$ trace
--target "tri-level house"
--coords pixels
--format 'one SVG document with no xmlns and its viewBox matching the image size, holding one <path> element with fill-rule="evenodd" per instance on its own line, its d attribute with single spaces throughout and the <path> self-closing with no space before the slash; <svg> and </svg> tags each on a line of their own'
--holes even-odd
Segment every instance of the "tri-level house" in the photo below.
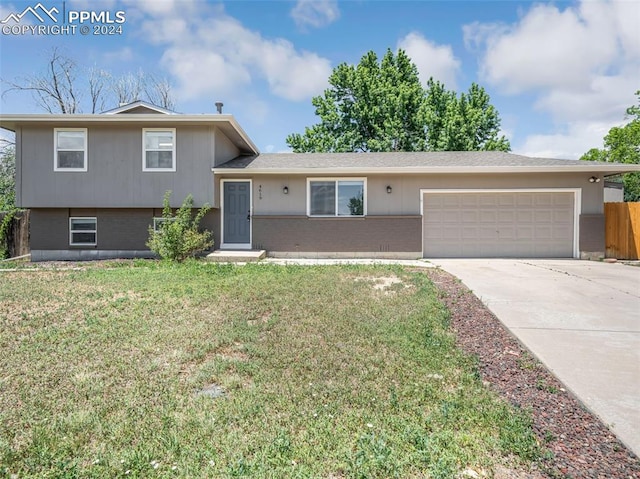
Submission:
<svg viewBox="0 0 640 479">
<path fill-rule="evenodd" d="M 265 249 L 271 256 L 326 257 L 598 257 L 604 255 L 603 179 L 610 175 L 640 170 L 640 166 L 525 157 L 501 152 L 356 153 L 336 154 L 262 154 L 231 114 L 180 114 L 139 101 L 96 115 L 21 114 L 0 116 L 0 126 L 16 133 L 17 205 L 31 210 L 30 242 L 33 260 L 67 260 L 151 256 L 146 246 L 149 228 L 159 221 L 164 193 L 172 190 L 171 205 L 177 208 L 190 193 L 197 208 L 208 202 L 212 207 L 202 225 L 213 232 L 217 249 Z"/>
</svg>

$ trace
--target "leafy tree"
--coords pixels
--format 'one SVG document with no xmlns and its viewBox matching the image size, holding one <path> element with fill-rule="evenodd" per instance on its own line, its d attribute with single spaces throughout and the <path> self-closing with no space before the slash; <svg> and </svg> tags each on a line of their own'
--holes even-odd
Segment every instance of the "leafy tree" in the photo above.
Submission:
<svg viewBox="0 0 640 479">
<path fill-rule="evenodd" d="M 510 151 L 509 141 L 503 136 L 499 136 L 500 128 L 500 120 L 498 112 L 490 102 L 490 98 L 484 89 L 474 82 L 467 93 L 462 93 L 458 99 L 455 92 L 446 90 L 443 84 L 430 79 L 427 86 L 423 117 L 427 132 L 426 137 L 427 149 L 433 151 L 484 151 L 489 150 Z"/>
<path fill-rule="evenodd" d="M 15 208 L 15 175 L 16 171 L 15 162 L 15 150 L 13 146 L 7 146 L 1 154 L 0 152 L 0 212 L 9 211 Z"/>
<path fill-rule="evenodd" d="M 497 110 L 490 103 L 489 96 L 483 88 L 475 84 L 458 98 L 455 92 L 446 90 L 443 84 L 430 79 L 425 90 L 420 84 L 417 69 L 403 50 L 399 50 L 396 56 L 389 48 L 380 63 L 373 50 L 364 55 L 358 65 L 339 64 L 329 78 L 330 87 L 323 94 L 311 99 L 321 122 L 306 128 L 303 134 L 293 133 L 285 139 L 295 152 L 360 152 L 393 151 L 490 150 L 510 150 L 510 145 L 504 136 L 499 137 L 500 121 Z"/>
<path fill-rule="evenodd" d="M 640 89 L 635 94 L 638 100 L 638 106 L 634 105 L 626 109 L 627 117 L 631 117 L 631 121 L 624 126 L 611 128 L 608 133 L 604 138 L 604 149 L 594 148 L 590 150 L 581 157 L 580 160 L 610 162 L 632 164 L 640 164 Z M 624 191 L 624 201 L 640 201 L 640 173 L 635 172 L 623 175 Z"/>
<path fill-rule="evenodd" d="M 396 56 L 389 49 L 380 63 L 374 51 L 367 52 L 356 66 L 343 63 L 336 67 L 328 80 L 332 87 L 326 90 L 323 96 L 313 97 L 312 102 L 322 122 L 305 129 L 304 135 L 295 133 L 288 136 L 286 142 L 297 152 L 408 151 L 423 149 L 423 129 L 418 114 L 422 104 L 424 93 L 419 81 L 417 69 L 402 49 Z"/>
<path fill-rule="evenodd" d="M 164 196 L 163 205 L 162 221 L 156 231 L 153 227 L 149 227 L 149 238 L 146 244 L 152 251 L 164 259 L 180 262 L 210 248 L 213 244 L 212 235 L 210 231 L 199 231 L 199 224 L 210 208 L 208 204 L 199 209 L 196 215 L 192 216 L 193 204 L 193 197 L 189 194 L 179 209 L 174 214 L 170 204 L 171 191 L 167 191 Z"/>
<path fill-rule="evenodd" d="M 363 194 L 359 193 L 358 195 L 349 199 L 348 207 L 351 215 L 364 215 L 364 207 Z"/>
<path fill-rule="evenodd" d="M 0 260 L 9 256 L 9 234 L 18 210 L 15 205 L 15 147 L 7 143 L 0 154 Z"/>
</svg>

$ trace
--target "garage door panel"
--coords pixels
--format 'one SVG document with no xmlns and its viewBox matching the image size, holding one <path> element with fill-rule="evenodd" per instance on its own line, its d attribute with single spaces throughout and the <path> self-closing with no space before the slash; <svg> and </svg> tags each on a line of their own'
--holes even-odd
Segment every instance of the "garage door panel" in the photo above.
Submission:
<svg viewBox="0 0 640 479">
<path fill-rule="evenodd" d="M 553 205 L 552 193 L 541 193 L 535 196 L 535 206 L 539 207 L 544 206 L 549 206 Z"/>
<path fill-rule="evenodd" d="M 512 210 L 502 210 L 497 212 L 497 219 L 499 223 L 506 223 L 513 224 L 516 220 L 516 211 Z"/>
<path fill-rule="evenodd" d="M 479 210 L 478 215 L 479 213 L 479 219 L 480 223 L 495 223 L 497 220 L 497 211 L 493 210 Z"/>
<path fill-rule="evenodd" d="M 489 192 L 479 192 L 425 193 L 423 201 L 424 225 L 423 253 L 427 257 L 572 257 L 574 236 L 574 206 L 575 196 L 573 192 Z"/>
<path fill-rule="evenodd" d="M 533 194 L 527 193 L 521 193 L 517 195 L 516 196 L 516 205 L 519 206 L 534 206 L 534 198 Z"/>
<path fill-rule="evenodd" d="M 461 215 L 461 219 L 465 224 L 472 223 L 476 223 L 478 220 L 478 211 L 472 210 L 464 210 Z"/>
<path fill-rule="evenodd" d="M 495 195 L 487 194 L 476 194 L 477 200 L 476 204 L 482 207 L 493 207 L 497 205 L 498 203 L 497 198 Z"/>
<path fill-rule="evenodd" d="M 501 207 L 515 206 L 515 198 L 513 195 L 509 195 L 499 194 L 501 195 L 497 195 L 497 204 Z"/>
<path fill-rule="evenodd" d="M 516 225 L 516 239 L 520 241 L 531 241 L 534 237 L 534 229 L 532 226 Z"/>
<path fill-rule="evenodd" d="M 442 195 L 440 199 L 442 206 L 447 207 L 453 207 L 457 208 L 460 206 L 461 198 L 457 197 L 453 197 L 450 195 Z"/>
<path fill-rule="evenodd" d="M 512 240 L 516 239 L 517 236 L 515 228 L 516 227 L 504 228 L 501 227 L 498 231 L 497 235 L 497 239 L 501 241 L 504 240 Z"/>
<path fill-rule="evenodd" d="M 535 210 L 534 213 L 534 223 L 539 224 L 546 224 L 551 223 L 553 219 L 553 215 L 551 210 Z"/>
<path fill-rule="evenodd" d="M 483 226 L 481 226 L 477 228 L 478 234 L 478 238 L 481 240 L 493 239 L 497 239 L 497 232 L 495 228 L 496 227 Z"/>
<path fill-rule="evenodd" d="M 559 210 L 554 210 L 553 215 L 553 220 L 555 224 L 570 224 L 573 220 L 573 211 Z"/>
</svg>

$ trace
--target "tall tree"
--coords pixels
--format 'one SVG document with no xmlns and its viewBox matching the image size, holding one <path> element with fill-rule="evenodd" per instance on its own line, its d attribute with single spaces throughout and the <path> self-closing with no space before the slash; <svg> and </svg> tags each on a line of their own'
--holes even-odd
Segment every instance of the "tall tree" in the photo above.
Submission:
<svg viewBox="0 0 640 479">
<path fill-rule="evenodd" d="M 477 150 L 510 150 L 509 141 L 500 134 L 500 120 L 497 110 L 491 105 L 489 96 L 483 88 L 475 84 L 458 98 L 455 92 L 447 90 L 442 83 L 430 79 L 425 90 L 420 84 L 417 69 L 402 49 L 395 56 L 389 48 L 380 64 L 375 53 L 371 51 L 364 55 L 357 67 L 344 63 L 335 68 L 329 79 L 330 88 L 323 95 L 311 99 L 321 122 L 306 128 L 303 134 L 294 133 L 288 136 L 286 141 L 295 152 L 404 151 Z"/>
<path fill-rule="evenodd" d="M 596 148 L 591 149 L 580 158 L 582 160 L 611 162 L 631 164 L 640 164 L 640 89 L 635 94 L 639 105 L 630 106 L 626 111 L 627 117 L 631 120 L 623 126 L 611 128 L 608 133 L 604 138 L 604 148 L 600 149 Z M 624 201 L 640 201 L 640 173 L 633 173 L 623 174 L 624 192 Z"/>
<path fill-rule="evenodd" d="M 443 85 L 430 79 L 428 83 L 425 104 L 424 120 L 427 132 L 427 145 L 429 150 L 438 151 L 480 151 L 491 150 L 510 151 L 510 146 L 509 142 L 504 135 L 500 136 L 500 121 L 498 112 L 490 102 L 490 98 L 484 89 L 474 82 L 467 93 L 462 93 L 458 99 L 454 91 L 446 91 Z"/>
<path fill-rule="evenodd" d="M 12 210 L 15 208 L 15 149 L 13 145 L 8 145 L 8 144 L 1 148 L 0 149 L 0 212 L 4 212 Z"/>
<path fill-rule="evenodd" d="M 420 84 L 417 70 L 404 51 L 400 50 L 396 56 L 388 49 L 380 64 L 375 53 L 371 51 L 364 55 L 357 66 L 342 63 L 335 68 L 329 79 L 330 88 L 325 91 L 323 96 L 313 97 L 312 102 L 321 121 L 317 124 L 306 128 L 304 134 L 293 133 L 287 137 L 287 143 L 297 152 L 407 151 L 422 150 L 424 143 L 424 132 L 419 120 L 419 113 L 425 94 Z"/>
<path fill-rule="evenodd" d="M 174 104 L 169 81 L 141 71 L 135 74 L 128 73 L 116 78 L 108 72 L 97 68 L 84 68 L 54 47 L 49 55 L 46 68 L 43 72 L 28 77 L 11 80 L 1 79 L 8 87 L 2 95 L 12 92 L 31 92 L 37 105 L 50 113 L 75 114 L 87 110 L 94 114 L 108 108 L 116 107 L 121 103 L 127 103 L 137 100 L 147 100 L 163 108 L 173 109 Z M 88 103 L 84 100 L 88 96 Z"/>
</svg>

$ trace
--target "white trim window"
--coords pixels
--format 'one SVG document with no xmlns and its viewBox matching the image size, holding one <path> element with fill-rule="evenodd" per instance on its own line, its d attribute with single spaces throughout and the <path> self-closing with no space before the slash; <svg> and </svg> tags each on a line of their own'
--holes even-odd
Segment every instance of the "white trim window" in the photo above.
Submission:
<svg viewBox="0 0 640 479">
<path fill-rule="evenodd" d="M 97 243 L 97 217 L 71 217 L 69 220 L 70 242 L 70 246 L 95 246 Z"/>
<path fill-rule="evenodd" d="M 59 172 L 87 172 L 87 128 L 54 128 L 54 171 Z"/>
<path fill-rule="evenodd" d="M 362 217 L 366 215 L 366 178 L 307 178 L 307 215 L 314 217 Z"/>
<path fill-rule="evenodd" d="M 158 217 L 154 217 L 153 220 L 153 231 L 156 232 L 160 232 L 164 223 L 168 223 L 173 222 L 177 219 L 174 217 L 170 218 Z"/>
<path fill-rule="evenodd" d="M 176 128 L 143 128 L 142 153 L 142 161 L 143 171 L 150 172 L 176 172 Z"/>
</svg>

